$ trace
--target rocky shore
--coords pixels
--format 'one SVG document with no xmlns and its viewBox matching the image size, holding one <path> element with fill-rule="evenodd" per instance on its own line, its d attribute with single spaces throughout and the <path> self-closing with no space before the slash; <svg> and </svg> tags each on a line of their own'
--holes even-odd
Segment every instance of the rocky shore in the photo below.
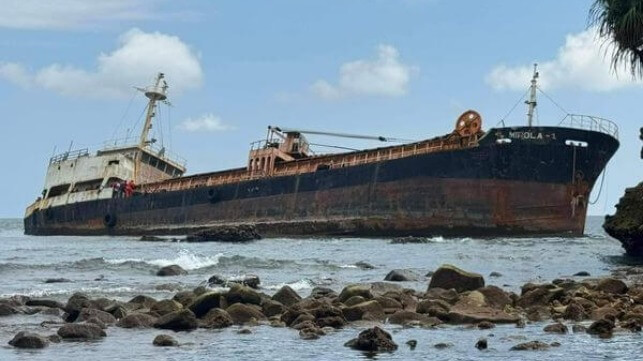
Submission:
<svg viewBox="0 0 643 361">
<path fill-rule="evenodd" d="M 606 216 L 605 222 L 603 226 L 604 230 L 611 236 L 619 240 L 628 254 L 634 256 L 643 256 L 643 182 L 634 187 L 626 189 L 625 193 L 616 206 L 616 213 L 612 216 Z"/>
<path fill-rule="evenodd" d="M 518 294 L 487 283 L 482 275 L 450 265 L 443 265 L 433 272 L 426 289 L 415 290 L 402 287 L 399 282 L 375 282 L 347 285 L 337 292 L 331 288 L 315 287 L 305 298 L 287 285 L 270 295 L 263 292 L 258 278 L 226 280 L 214 275 L 208 282 L 213 288 L 199 286 L 193 290 L 177 292 L 172 298 L 160 299 L 140 295 L 126 301 L 104 298 L 91 298 L 81 293 L 74 293 L 65 303 L 50 299 L 16 296 L 0 300 L 0 316 L 47 314 L 57 320 L 22 330 L 6 342 L 13 347 L 35 349 L 48 347 L 53 343 L 80 341 L 94 341 L 109 337 L 110 328 L 159 329 L 159 334 L 149 340 L 150 344 L 162 347 L 180 346 L 188 332 L 199 328 L 213 330 L 236 327 L 238 333 L 253 333 L 255 327 L 287 327 L 304 340 L 319 339 L 342 328 L 355 328 L 355 338 L 344 340 L 343 346 L 366 352 L 395 352 L 403 342 L 412 350 L 418 345 L 418 340 L 396 340 L 387 329 L 395 327 L 410 327 L 426 329 L 426 333 L 439 328 L 460 327 L 475 329 L 493 329 L 497 324 L 512 325 L 518 332 L 529 323 L 542 323 L 543 334 L 560 335 L 571 333 L 584 333 L 601 338 L 617 337 L 621 334 L 641 331 L 643 322 L 643 271 L 623 270 L 610 277 L 595 279 L 584 273 L 573 279 L 558 279 L 542 284 L 525 283 Z M 558 342 L 544 342 L 535 338 L 512 346 L 513 351 L 544 350 L 561 345 L 565 340 Z M 482 338 L 471 344 L 472 352 L 486 349 L 492 341 Z M 434 345 L 437 350 L 451 347 L 447 342 Z M 403 280 L 402 271 L 394 279 Z"/>
</svg>

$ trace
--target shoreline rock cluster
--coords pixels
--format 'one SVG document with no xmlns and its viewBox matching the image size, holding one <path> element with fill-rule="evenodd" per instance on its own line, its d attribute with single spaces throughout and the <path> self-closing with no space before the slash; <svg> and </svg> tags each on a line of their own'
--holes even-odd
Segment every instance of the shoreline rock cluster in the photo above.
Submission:
<svg viewBox="0 0 643 361">
<path fill-rule="evenodd" d="M 346 343 L 348 347 L 370 352 L 393 351 L 398 347 L 382 326 L 391 325 L 432 329 L 449 325 L 469 325 L 473 328 L 489 329 L 498 324 L 513 324 L 520 329 L 527 322 L 553 322 L 542 329 L 545 333 L 566 334 L 571 327 L 574 332 L 586 332 L 597 337 L 608 338 L 619 332 L 639 332 L 643 323 L 643 283 L 627 284 L 617 278 L 587 279 L 583 280 L 561 279 L 542 284 L 524 284 L 519 295 L 485 283 L 485 277 L 445 264 L 434 272 L 426 290 L 407 289 L 395 283 L 379 282 L 347 285 L 338 293 L 329 288 L 315 287 L 305 299 L 289 286 L 284 286 L 271 296 L 260 291 L 258 278 L 250 284 L 241 282 L 225 282 L 229 289 L 209 290 L 204 287 L 178 292 L 170 299 L 157 300 L 149 296 L 139 295 L 126 302 L 103 298 L 93 299 L 82 293 L 75 293 L 63 304 L 55 300 L 15 296 L 9 299 L 0 300 L 0 317 L 21 313 L 31 314 L 41 312 L 62 317 L 60 323 L 45 325 L 57 329 L 55 334 L 45 336 L 26 330 L 17 334 L 8 344 L 20 348 L 43 348 L 52 342 L 86 340 L 97 340 L 107 336 L 109 327 L 168 330 L 179 332 L 198 329 L 220 329 L 238 325 L 244 333 L 253 332 L 248 327 L 260 325 L 292 328 L 303 340 L 313 340 L 350 325 L 373 324 L 379 326 L 362 331 L 357 338 Z M 534 340 L 515 346 L 515 350 L 538 350 L 556 346 Z M 154 339 L 154 344 L 161 346 L 180 345 L 170 335 Z M 486 340 L 480 340 L 476 347 L 486 348 Z M 407 345 L 414 348 L 418 341 L 410 340 Z M 447 348 L 446 344 L 436 348 Z"/>
</svg>

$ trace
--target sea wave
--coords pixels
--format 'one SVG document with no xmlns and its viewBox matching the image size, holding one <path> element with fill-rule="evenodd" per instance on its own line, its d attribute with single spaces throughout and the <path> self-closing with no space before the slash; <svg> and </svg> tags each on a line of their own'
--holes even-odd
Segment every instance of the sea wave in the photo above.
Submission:
<svg viewBox="0 0 643 361">
<path fill-rule="evenodd" d="M 142 263 L 154 266 L 161 267 L 172 265 L 177 265 L 186 270 L 192 270 L 210 267 L 219 264 L 221 257 L 223 257 L 223 253 L 218 253 L 213 256 L 209 256 L 196 254 L 186 249 L 180 249 L 176 258 L 164 258 L 147 260 L 138 258 L 118 259 L 108 259 L 104 261 L 109 264 L 118 265 L 133 264 Z"/>
<path fill-rule="evenodd" d="M 265 288 L 271 290 L 278 290 L 285 286 L 289 286 L 291 288 L 296 291 L 313 288 L 315 284 L 312 280 L 308 279 L 302 279 L 297 281 L 286 283 L 281 283 L 279 284 L 266 286 Z"/>
</svg>

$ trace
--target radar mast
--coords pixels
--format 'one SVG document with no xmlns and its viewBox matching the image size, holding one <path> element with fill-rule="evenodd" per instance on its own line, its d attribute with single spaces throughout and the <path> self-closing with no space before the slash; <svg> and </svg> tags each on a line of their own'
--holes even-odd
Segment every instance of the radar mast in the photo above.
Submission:
<svg viewBox="0 0 643 361">
<path fill-rule="evenodd" d="M 537 80 L 539 76 L 537 69 L 538 64 L 536 63 L 534 66 L 534 70 L 529 92 L 530 93 L 529 100 L 525 101 L 528 107 L 527 119 L 528 121 L 528 126 L 532 128 L 534 111 L 537 105 Z"/>
</svg>

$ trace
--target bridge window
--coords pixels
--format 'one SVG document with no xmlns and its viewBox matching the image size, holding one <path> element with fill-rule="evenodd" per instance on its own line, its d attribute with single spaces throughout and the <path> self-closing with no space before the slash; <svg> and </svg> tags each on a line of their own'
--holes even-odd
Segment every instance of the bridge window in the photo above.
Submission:
<svg viewBox="0 0 643 361">
<path fill-rule="evenodd" d="M 49 198 L 62 195 L 68 193 L 70 185 L 71 184 L 63 184 L 61 185 L 55 186 L 51 188 L 50 188 L 49 192 L 48 197 Z"/>
</svg>

